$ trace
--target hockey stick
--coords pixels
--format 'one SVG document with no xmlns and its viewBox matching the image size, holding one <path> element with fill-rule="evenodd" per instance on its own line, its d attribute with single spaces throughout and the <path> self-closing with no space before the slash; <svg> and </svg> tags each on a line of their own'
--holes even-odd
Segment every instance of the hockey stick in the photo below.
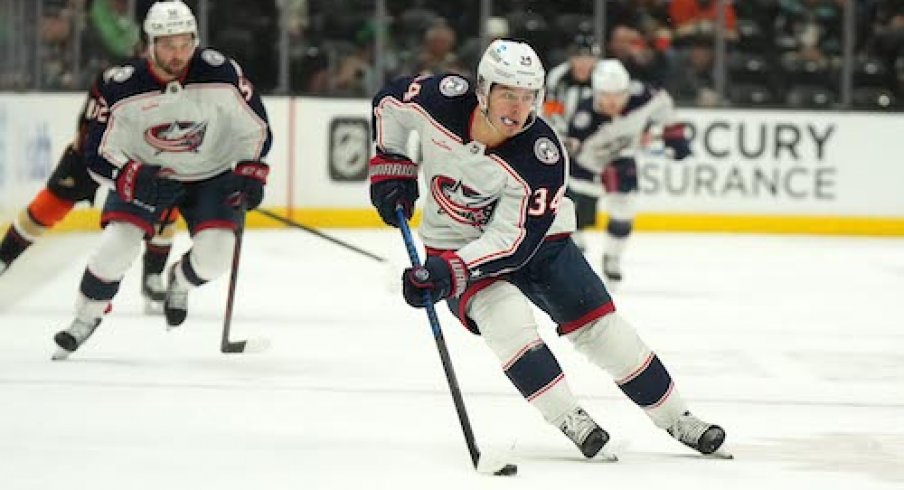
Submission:
<svg viewBox="0 0 904 490">
<path fill-rule="evenodd" d="M 481 454 L 477 446 L 473 432 L 442 331 L 431 296 L 429 291 L 424 291 L 425 307 L 448 384 L 473 465 L 476 471 L 506 476 L 517 474 L 517 465 L 496 461 L 492 461 L 488 458 L 481 458 Z M 416 268 L 422 266 L 403 209 L 400 205 L 396 210 L 401 232 L 412 267 Z"/>
<path fill-rule="evenodd" d="M 240 222 L 236 232 L 235 243 L 232 261 L 228 290 L 226 309 L 224 315 L 224 319 L 220 349 L 222 353 L 258 352 L 267 348 L 268 344 L 265 339 L 250 339 L 238 341 L 230 341 L 229 336 L 232 320 L 235 295 L 245 224 L 246 207 L 243 201 L 239 209 L 240 215 Z"/>
<path fill-rule="evenodd" d="M 259 208 L 254 210 L 270 218 L 280 222 L 288 226 L 305 231 L 340 246 L 379 262 L 386 262 L 386 259 L 373 253 L 350 244 L 346 242 L 328 235 L 316 229 L 290 219 L 278 215 L 270 211 Z"/>
</svg>

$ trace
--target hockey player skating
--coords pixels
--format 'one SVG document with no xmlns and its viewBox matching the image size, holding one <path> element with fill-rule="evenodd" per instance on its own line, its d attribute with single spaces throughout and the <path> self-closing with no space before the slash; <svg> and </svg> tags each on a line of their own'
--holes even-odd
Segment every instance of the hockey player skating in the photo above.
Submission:
<svg viewBox="0 0 904 490">
<path fill-rule="evenodd" d="M 412 306 L 423 307 L 425 290 L 434 301 L 446 299 L 451 309 L 472 332 L 480 334 L 497 357 L 510 381 L 547 421 L 562 431 L 587 458 L 597 455 L 610 437 L 580 405 L 568 386 L 558 362 L 538 334 L 530 303 L 537 305 L 556 321 L 558 333 L 572 342 L 575 348 L 612 376 L 626 395 L 645 411 L 654 423 L 683 443 L 703 453 L 714 453 L 724 441 L 725 430 L 691 415 L 662 362 L 618 313 L 600 277 L 595 274 L 569 236 L 574 229 L 573 203 L 564 196 L 568 160 L 553 129 L 535 115 L 543 100 L 544 70 L 536 53 L 527 43 L 499 39 L 490 45 L 478 65 L 476 87 L 459 75 L 443 75 L 399 79 L 383 88 L 373 99 L 373 121 L 377 151 L 370 164 L 370 199 L 386 224 L 399 226 L 395 208 L 401 205 L 409 217 L 419 196 L 417 175 L 422 172 L 427 188 L 420 234 L 429 255 L 423 267 L 406 269 L 402 277 L 404 299 Z M 405 156 L 408 131 L 419 131 L 423 157 L 420 165 Z"/>
<path fill-rule="evenodd" d="M 90 89 L 77 124 L 76 136 L 73 142 L 67 146 L 43 189 L 36 194 L 25 209 L 21 210 L 16 216 L 0 242 L 0 275 L 36 241 L 65 217 L 78 202 L 93 203 L 99 184 L 88 175 L 83 149 L 90 121 L 100 117 L 107 117 L 97 102 L 97 87 L 104 82 L 100 74 Z M 141 292 L 147 303 L 149 310 L 157 311 L 162 304 L 165 294 L 162 274 L 172 246 L 174 225 L 179 213 L 172 213 L 165 226 L 155 229 L 155 233 L 147 239 L 143 260 Z"/>
<path fill-rule="evenodd" d="M 250 210 L 260 205 L 269 168 L 261 159 L 269 150 L 271 139 L 267 117 L 260 99 L 236 63 L 215 50 L 198 48 L 199 41 L 196 20 L 190 9 L 180 1 L 159 1 L 152 5 L 143 24 L 149 55 L 147 59 L 136 59 L 107 71 L 96 101 L 109 115 L 91 122 L 85 150 L 89 171 L 94 178 L 111 189 L 102 214 L 103 233 L 101 243 L 89 261 L 80 284 L 75 317 L 70 326 L 53 337 L 60 348 L 56 357 L 64 357 L 84 343 L 100 323 L 102 313 L 118 290 L 120 280 L 135 258 L 142 238 L 150 235 L 170 207 L 178 208 L 192 235 L 192 248 L 169 269 L 164 311 L 168 326 L 178 326 L 186 319 L 188 291 L 223 274 L 230 265 L 242 203 Z"/>
<path fill-rule="evenodd" d="M 649 136 L 648 129 L 653 125 L 662 129 L 662 141 L 673 158 L 681 161 L 691 153 L 682 124 L 675 122 L 672 98 L 663 90 L 657 90 L 640 82 L 632 82 L 627 71 L 616 58 L 598 61 L 591 75 L 593 97 L 583 100 L 578 106 L 569 123 L 567 144 L 573 156 L 567 194 L 575 203 L 578 230 L 594 226 L 596 222 L 597 202 L 605 191 L 608 217 L 602 267 L 605 277 L 613 282 L 622 280 L 621 258 L 632 229 L 635 214 L 634 201 L 638 187 L 637 167 L 635 156 Z"/>
</svg>

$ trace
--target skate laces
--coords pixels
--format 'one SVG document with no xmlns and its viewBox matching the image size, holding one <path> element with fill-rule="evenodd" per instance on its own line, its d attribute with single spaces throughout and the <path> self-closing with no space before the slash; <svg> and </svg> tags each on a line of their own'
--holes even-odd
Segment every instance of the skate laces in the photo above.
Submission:
<svg viewBox="0 0 904 490">
<path fill-rule="evenodd" d="M 582 444 L 589 434 L 598 426 L 582 408 L 577 409 L 564 415 L 564 418 L 559 427 L 562 432 L 578 445 Z"/>
<path fill-rule="evenodd" d="M 91 335 L 98 324 L 100 323 L 99 320 L 87 321 L 82 319 L 76 318 L 67 330 L 69 334 L 75 338 L 79 344 L 81 343 Z"/>
<path fill-rule="evenodd" d="M 145 278 L 144 284 L 147 291 L 154 295 L 161 295 L 166 293 L 166 288 L 164 287 L 162 278 L 161 274 L 147 274 Z"/>
<path fill-rule="evenodd" d="M 700 438 L 712 425 L 701 420 L 687 411 L 685 414 L 681 415 L 667 431 L 672 436 L 682 442 L 696 447 Z"/>
</svg>

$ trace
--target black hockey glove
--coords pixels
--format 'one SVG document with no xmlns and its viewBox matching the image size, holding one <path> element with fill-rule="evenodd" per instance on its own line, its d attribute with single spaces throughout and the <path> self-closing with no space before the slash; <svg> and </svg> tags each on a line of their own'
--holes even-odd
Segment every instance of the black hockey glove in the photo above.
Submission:
<svg viewBox="0 0 904 490">
<path fill-rule="evenodd" d="M 404 156 L 385 153 L 379 153 L 370 159 L 369 169 L 371 201 L 384 222 L 390 226 L 399 227 L 396 211 L 398 205 L 402 205 L 406 218 L 410 219 L 413 213 L 415 203 L 419 196 L 417 177 L 418 168 L 416 164 Z"/>
<path fill-rule="evenodd" d="M 243 200 L 246 204 L 246 209 L 251 210 L 257 208 L 260 204 L 264 196 L 264 190 L 269 172 L 269 166 L 263 162 L 247 160 L 239 162 L 236 166 L 233 172 L 234 178 L 234 191 L 229 197 L 227 202 L 234 207 L 238 207 Z"/>
<path fill-rule="evenodd" d="M 159 166 L 142 164 L 134 161 L 130 161 L 118 171 L 115 182 L 117 195 L 125 201 L 136 205 L 148 211 L 152 212 L 170 207 L 182 197 L 184 190 L 182 183 L 165 177 L 172 172 Z"/>
<path fill-rule="evenodd" d="M 682 160 L 691 154 L 689 142 L 685 135 L 685 125 L 678 123 L 667 126 L 663 129 L 662 137 L 664 145 L 671 150 L 671 156 L 676 160 Z"/>
<path fill-rule="evenodd" d="M 467 285 L 469 274 L 467 267 L 461 258 L 453 252 L 447 252 L 439 256 L 429 256 L 422 267 L 412 267 L 405 269 L 402 276 L 403 288 L 403 295 L 407 303 L 414 307 L 426 307 L 425 292 L 429 292 L 433 304 L 449 297 L 458 297 L 463 293 Z"/>
</svg>

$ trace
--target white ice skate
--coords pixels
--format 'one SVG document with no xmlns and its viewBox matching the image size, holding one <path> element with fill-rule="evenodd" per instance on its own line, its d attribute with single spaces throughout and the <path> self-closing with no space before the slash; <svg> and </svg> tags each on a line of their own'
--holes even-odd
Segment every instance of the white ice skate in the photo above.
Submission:
<svg viewBox="0 0 904 490">
<path fill-rule="evenodd" d="M 605 279 L 612 282 L 619 282 L 623 279 L 621 268 L 620 257 L 616 255 L 603 254 L 602 270 Z"/>
<path fill-rule="evenodd" d="M 581 408 L 577 407 L 572 411 L 564 415 L 558 426 L 561 431 L 575 444 L 585 457 L 592 458 L 597 455 L 609 440 L 609 434 L 604 430 Z M 607 460 L 614 461 L 618 459 L 614 456 L 603 452 L 602 457 Z"/>
<path fill-rule="evenodd" d="M 145 302 L 145 307 L 144 309 L 146 314 L 163 314 L 163 303 L 166 298 L 166 289 L 163 284 L 161 274 L 143 274 L 142 280 L 141 291 L 142 296 Z"/>
<path fill-rule="evenodd" d="M 710 455 L 727 459 L 731 459 L 733 455 L 721 449 L 726 436 L 724 429 L 717 425 L 704 422 L 689 412 L 685 412 L 666 430 L 670 435 L 687 446 L 692 448 L 705 455 Z"/>
<path fill-rule="evenodd" d="M 62 360 L 67 358 L 71 353 L 75 351 L 90 337 L 101 322 L 100 318 L 92 321 L 76 318 L 68 329 L 60 331 L 54 336 L 54 340 L 58 347 L 57 351 L 52 356 L 52 360 Z"/>
<path fill-rule="evenodd" d="M 168 285 L 164 302 L 164 313 L 168 327 L 168 330 L 177 327 L 183 323 L 187 315 L 187 306 L 188 288 L 180 287 L 175 275 L 175 269 L 179 264 L 178 262 L 170 267 L 168 278 Z"/>
</svg>

